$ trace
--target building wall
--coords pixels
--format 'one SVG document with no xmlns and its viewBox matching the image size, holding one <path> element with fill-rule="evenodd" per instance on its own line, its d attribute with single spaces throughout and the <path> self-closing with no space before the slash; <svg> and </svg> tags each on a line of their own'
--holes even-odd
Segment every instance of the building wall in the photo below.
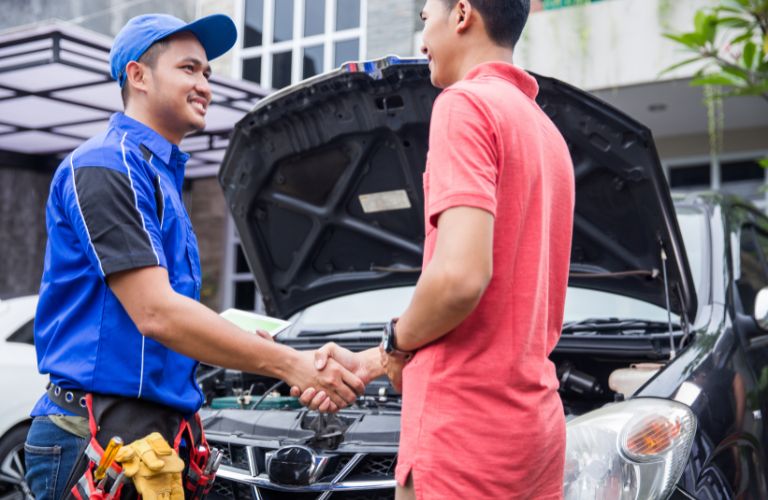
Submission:
<svg viewBox="0 0 768 500">
<path fill-rule="evenodd" d="M 226 239 L 226 232 L 228 212 L 222 191 L 215 177 L 192 180 L 186 184 L 184 192 L 184 201 L 191 219 L 198 240 L 202 272 L 201 302 L 217 311 L 223 307 L 222 300 L 221 279 Z"/>
<path fill-rule="evenodd" d="M 0 243 L 0 298 L 4 298 L 37 293 L 41 279 L 46 241 L 45 226 L 45 207 L 52 173 L 52 169 L 33 164 L 29 160 L 23 165 L 0 160 Z"/>
<path fill-rule="evenodd" d="M 0 278 L 0 299 L 38 293 L 43 266 L 46 241 L 45 210 L 53 168 L 36 166 L 29 158 L 24 160 L 23 165 L 0 165 Z M 185 187 L 184 200 L 199 242 L 203 283 L 201 293 L 201 301 L 215 310 L 220 310 L 222 299 L 220 278 L 224 259 L 226 228 L 228 214 L 222 192 L 215 178 L 189 180 Z"/>
<path fill-rule="evenodd" d="M 717 0 L 612 0 L 589 4 L 584 6 L 537 12 L 531 15 L 515 54 L 517 64 L 532 71 L 560 79 L 578 87 L 591 90 L 624 86 L 657 81 L 661 70 L 681 60 L 685 56 L 675 43 L 663 37 L 663 33 L 691 29 L 695 11 L 702 7 L 716 4 Z M 691 76 L 696 68 L 689 66 L 666 74 L 662 79 L 673 79 Z"/>
<path fill-rule="evenodd" d="M 768 154 L 768 128 L 761 127 L 757 128 L 737 129 L 724 129 L 722 141 L 723 148 L 721 153 L 725 155 L 732 155 L 740 153 L 755 153 L 754 157 L 760 157 Z M 708 134 L 688 134 L 669 137 L 656 138 L 655 142 L 660 156 L 662 160 L 705 156 L 709 154 L 710 147 Z"/>
<path fill-rule="evenodd" d="M 214 14 L 224 14 L 230 16 L 235 22 L 238 27 L 238 36 L 242 37 L 242 29 L 241 24 L 238 18 L 239 14 L 237 7 L 237 2 L 232 0 L 197 0 L 195 7 L 196 11 L 193 17 L 196 18 Z M 212 70 L 215 74 L 238 78 L 236 64 L 236 50 L 231 50 L 222 56 L 211 62 Z M 188 0 L 187 3 L 194 3 Z"/>
<path fill-rule="evenodd" d="M 368 0 L 367 31 L 367 59 L 374 59 L 388 55 L 411 56 L 417 52 L 418 48 L 414 48 L 414 34 L 421 30 L 421 22 L 417 15 L 423 4 L 423 0 Z"/>
</svg>

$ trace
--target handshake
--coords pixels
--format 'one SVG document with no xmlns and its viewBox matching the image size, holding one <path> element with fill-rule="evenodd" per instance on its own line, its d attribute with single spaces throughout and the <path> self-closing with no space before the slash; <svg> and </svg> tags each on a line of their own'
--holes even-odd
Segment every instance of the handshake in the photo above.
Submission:
<svg viewBox="0 0 768 500">
<path fill-rule="evenodd" d="M 401 390 L 402 371 L 405 361 L 386 354 L 382 348 L 372 348 L 362 352 L 354 353 L 333 343 L 329 343 L 315 351 L 297 352 L 302 361 L 297 364 L 305 367 L 295 366 L 297 375 L 284 378 L 291 387 L 291 395 L 299 398 L 300 402 L 311 409 L 323 412 L 335 412 L 353 403 L 359 395 L 363 394 L 365 386 L 372 380 L 386 373 L 397 391 Z"/>
</svg>

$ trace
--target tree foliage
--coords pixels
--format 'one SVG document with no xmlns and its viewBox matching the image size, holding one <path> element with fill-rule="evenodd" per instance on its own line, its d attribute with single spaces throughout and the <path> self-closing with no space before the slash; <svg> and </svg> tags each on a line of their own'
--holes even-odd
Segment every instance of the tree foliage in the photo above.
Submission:
<svg viewBox="0 0 768 500">
<path fill-rule="evenodd" d="M 718 86 L 723 88 L 725 95 L 752 95 L 759 96 L 768 101 L 768 0 L 723 0 L 719 5 L 698 10 L 695 15 L 693 31 L 682 33 L 668 33 L 663 36 L 680 44 L 695 55 L 667 68 L 664 73 L 679 67 L 696 63 L 704 63 L 699 71 L 695 74 L 691 84 L 701 86 Z"/>
</svg>

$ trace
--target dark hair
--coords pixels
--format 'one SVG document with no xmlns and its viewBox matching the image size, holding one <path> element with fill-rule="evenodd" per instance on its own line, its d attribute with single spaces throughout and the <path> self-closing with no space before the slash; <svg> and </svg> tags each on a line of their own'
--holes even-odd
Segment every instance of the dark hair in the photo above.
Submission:
<svg viewBox="0 0 768 500">
<path fill-rule="evenodd" d="M 139 57 L 138 62 L 142 63 L 148 66 L 149 68 L 154 69 L 156 66 L 158 58 L 168 47 L 170 42 L 168 38 L 164 38 L 154 43 Z M 129 93 L 128 88 L 129 86 L 127 82 L 127 74 L 126 76 L 126 80 L 121 90 L 121 96 L 124 108 L 127 105 Z"/>
<path fill-rule="evenodd" d="M 488 34 L 492 41 L 498 45 L 512 48 L 517 44 L 527 20 L 530 9 L 530 0 L 469 0 L 473 8 L 479 12 L 483 19 Z M 453 8 L 458 0 L 443 0 L 449 9 Z"/>
</svg>

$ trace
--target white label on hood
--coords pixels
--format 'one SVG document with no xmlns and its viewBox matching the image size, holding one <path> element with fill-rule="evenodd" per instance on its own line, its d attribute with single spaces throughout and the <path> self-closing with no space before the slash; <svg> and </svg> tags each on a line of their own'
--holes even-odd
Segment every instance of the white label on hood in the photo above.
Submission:
<svg viewBox="0 0 768 500">
<path fill-rule="evenodd" d="M 360 195 L 359 198 L 362 208 L 365 213 L 372 213 L 386 211 L 405 209 L 411 208 L 411 203 L 405 190 L 390 191 Z"/>
</svg>

